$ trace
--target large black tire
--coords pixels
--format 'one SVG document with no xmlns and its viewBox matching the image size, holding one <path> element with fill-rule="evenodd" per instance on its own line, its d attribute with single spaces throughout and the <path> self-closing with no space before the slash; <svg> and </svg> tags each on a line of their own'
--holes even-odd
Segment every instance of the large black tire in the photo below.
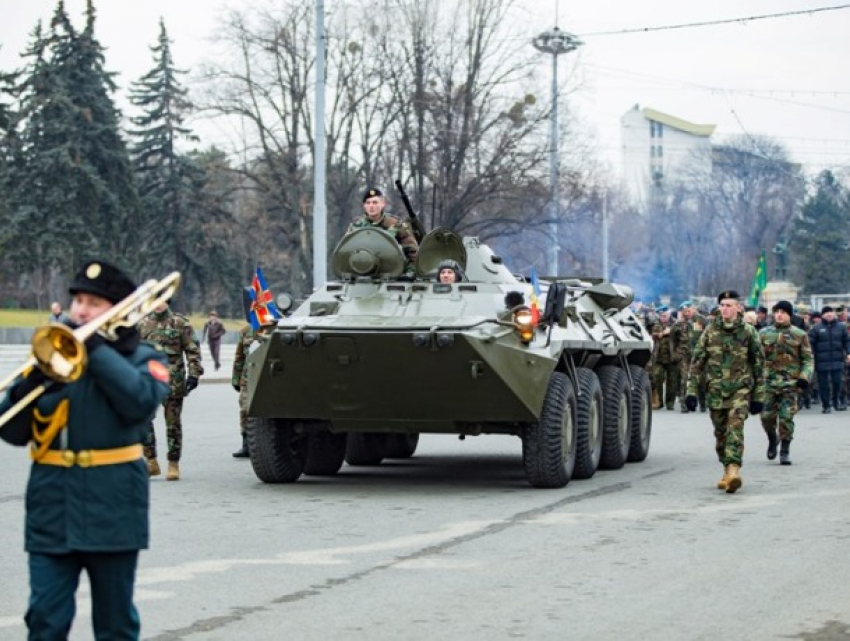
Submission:
<svg viewBox="0 0 850 641">
<path fill-rule="evenodd" d="M 346 452 L 345 453 L 345 460 L 349 465 L 356 466 L 370 466 L 379 465 L 386 455 L 387 445 L 387 435 L 382 433 L 363 433 L 353 432 L 348 435 Z"/>
<path fill-rule="evenodd" d="M 598 369 L 598 373 L 603 395 L 603 426 L 602 455 L 600 459 L 600 467 L 604 469 L 618 469 L 624 466 L 629 452 L 631 441 L 631 392 L 629 388 L 627 375 L 621 368 L 614 366 L 605 366 Z"/>
<path fill-rule="evenodd" d="M 627 460 L 631 462 L 640 462 L 645 460 L 649 451 L 652 427 L 652 392 L 651 385 L 647 371 L 643 368 L 638 366 L 629 366 L 633 382 L 631 402 L 631 440 Z"/>
<path fill-rule="evenodd" d="M 400 459 L 409 458 L 413 456 L 417 448 L 419 440 L 419 433 L 414 433 L 406 434 L 391 434 L 387 436 L 385 458 L 393 458 Z"/>
<path fill-rule="evenodd" d="M 310 433 L 307 458 L 303 472 L 308 475 L 335 475 L 343 465 L 347 444 L 347 433 L 333 433 L 324 430 Z"/>
<path fill-rule="evenodd" d="M 257 477 L 265 483 L 280 483 L 295 482 L 303 473 L 308 451 L 308 439 L 306 434 L 296 428 L 296 422 L 282 419 L 271 419 L 248 417 L 247 432 L 251 464 Z"/>
<path fill-rule="evenodd" d="M 524 427 L 522 435 L 523 461 L 528 482 L 534 487 L 553 488 L 563 487 L 569 482 L 575 465 L 577 433 L 576 406 L 575 390 L 572 383 L 566 375 L 559 372 L 553 372 L 548 386 L 539 421 Z"/>
<path fill-rule="evenodd" d="M 598 468 L 601 456 L 602 444 L 603 397 L 599 380 L 595 372 L 586 368 L 576 368 L 577 378 L 577 450 L 576 463 L 573 475 L 574 479 L 587 479 L 592 477 Z"/>
</svg>

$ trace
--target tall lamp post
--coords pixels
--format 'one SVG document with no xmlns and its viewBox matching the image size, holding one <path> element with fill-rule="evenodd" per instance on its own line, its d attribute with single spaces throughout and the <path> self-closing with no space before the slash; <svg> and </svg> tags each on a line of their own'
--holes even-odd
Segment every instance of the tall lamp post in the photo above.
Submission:
<svg viewBox="0 0 850 641">
<path fill-rule="evenodd" d="M 583 44 L 577 36 L 563 31 L 556 26 L 551 30 L 540 34 L 533 39 L 533 45 L 538 50 L 552 55 L 552 101 L 550 123 L 550 212 L 549 235 L 551 239 L 548 258 L 548 274 L 555 277 L 559 270 L 559 258 L 560 248 L 558 238 L 558 110 L 558 75 L 557 70 L 558 55 L 573 51 Z"/>
</svg>

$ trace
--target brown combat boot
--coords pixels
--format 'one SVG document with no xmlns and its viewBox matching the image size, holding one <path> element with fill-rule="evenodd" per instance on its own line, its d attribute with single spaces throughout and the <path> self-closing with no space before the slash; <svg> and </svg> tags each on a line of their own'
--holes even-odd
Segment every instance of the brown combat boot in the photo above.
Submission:
<svg viewBox="0 0 850 641">
<path fill-rule="evenodd" d="M 742 485 L 742 479 L 740 475 L 740 466 L 736 464 L 730 464 L 727 468 L 727 473 L 728 477 L 726 489 L 726 493 L 735 493 Z"/>
<path fill-rule="evenodd" d="M 170 481 L 174 481 L 179 480 L 180 476 L 179 467 L 179 463 L 176 461 L 169 461 L 168 465 L 168 469 L 166 477 L 166 480 Z"/>
<path fill-rule="evenodd" d="M 659 409 L 662 407 L 662 403 L 660 399 L 660 395 L 658 393 L 655 389 L 652 394 L 652 409 Z"/>
<path fill-rule="evenodd" d="M 728 466 L 724 466 L 724 474 L 722 478 L 717 482 L 717 488 L 722 490 L 726 490 L 729 478 Z"/>
<path fill-rule="evenodd" d="M 157 476 L 161 474 L 161 470 L 158 462 L 156 458 L 147 459 L 148 472 L 150 477 Z"/>
</svg>

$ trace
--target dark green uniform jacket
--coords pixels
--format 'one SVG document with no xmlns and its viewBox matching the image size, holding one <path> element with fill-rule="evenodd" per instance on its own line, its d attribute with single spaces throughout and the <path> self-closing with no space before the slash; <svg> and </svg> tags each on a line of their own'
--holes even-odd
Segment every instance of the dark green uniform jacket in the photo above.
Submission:
<svg viewBox="0 0 850 641">
<path fill-rule="evenodd" d="M 26 495 L 26 520 L 25 549 L 31 553 L 61 554 L 73 551 L 117 552 L 148 548 L 149 478 L 144 458 L 132 462 L 84 468 L 79 466 L 65 467 L 33 463 Z M 165 364 L 165 357 L 150 345 L 142 343 L 126 357 L 105 344 L 90 353 L 87 370 L 80 379 L 52 393 L 43 394 L 34 404 L 42 415 L 52 414 L 62 399 L 69 399 L 67 427 L 54 438 L 50 448 L 71 450 L 110 449 L 142 443 L 148 422 L 168 392 L 168 384 L 154 377 L 154 372 L 162 373 L 162 367 L 150 361 Z M 20 413 L 3 428 L 19 432 L 30 428 L 33 417 L 32 405 Z M 10 408 L 8 393 L 0 404 L 0 413 Z"/>
</svg>

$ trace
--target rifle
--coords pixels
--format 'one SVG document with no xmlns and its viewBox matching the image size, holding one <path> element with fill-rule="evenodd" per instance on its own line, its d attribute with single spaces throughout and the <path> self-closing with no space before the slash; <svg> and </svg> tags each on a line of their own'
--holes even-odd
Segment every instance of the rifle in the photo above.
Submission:
<svg viewBox="0 0 850 641">
<path fill-rule="evenodd" d="M 417 243 L 421 243 L 423 238 L 426 234 L 425 228 L 421 220 L 415 212 L 406 193 L 400 180 L 396 180 L 395 185 L 401 197 L 403 203 L 408 213 L 410 225 Z"/>
</svg>

